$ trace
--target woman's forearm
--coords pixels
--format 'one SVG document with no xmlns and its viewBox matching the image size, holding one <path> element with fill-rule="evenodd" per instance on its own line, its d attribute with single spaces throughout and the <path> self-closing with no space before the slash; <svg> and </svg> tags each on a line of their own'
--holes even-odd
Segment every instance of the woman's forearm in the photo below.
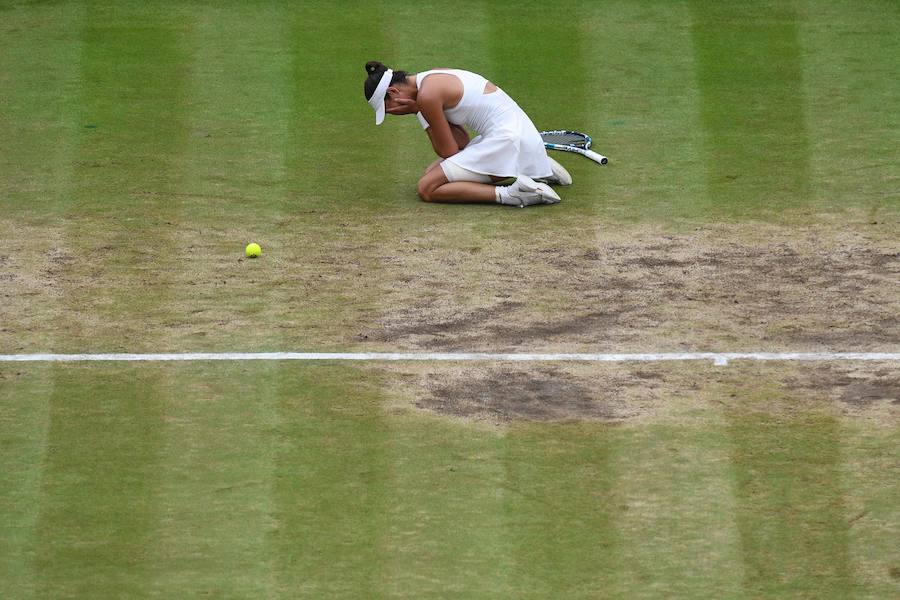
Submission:
<svg viewBox="0 0 900 600">
<path fill-rule="evenodd" d="M 470 138 L 466 130 L 462 127 L 451 123 L 450 126 L 451 132 L 460 150 L 466 147 L 470 140 Z"/>
</svg>

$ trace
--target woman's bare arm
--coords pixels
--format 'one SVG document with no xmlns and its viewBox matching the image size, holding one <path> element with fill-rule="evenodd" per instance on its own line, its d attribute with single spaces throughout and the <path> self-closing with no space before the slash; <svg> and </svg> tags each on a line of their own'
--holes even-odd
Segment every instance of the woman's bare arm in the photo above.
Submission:
<svg viewBox="0 0 900 600">
<path fill-rule="evenodd" d="M 459 147 L 443 112 L 443 103 L 441 97 L 436 93 L 427 95 L 424 89 L 419 94 L 418 102 L 419 108 L 429 125 L 427 133 L 435 151 L 440 157 L 447 158 L 459 152 Z"/>
<path fill-rule="evenodd" d="M 460 150 L 464 149 L 468 144 L 470 140 L 470 137 L 467 131 L 462 127 L 458 125 L 450 123 L 451 132 Z"/>
</svg>

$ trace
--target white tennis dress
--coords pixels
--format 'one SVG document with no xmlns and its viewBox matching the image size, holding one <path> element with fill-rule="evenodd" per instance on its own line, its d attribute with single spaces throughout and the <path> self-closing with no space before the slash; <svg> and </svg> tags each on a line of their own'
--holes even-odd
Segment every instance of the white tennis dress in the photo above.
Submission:
<svg viewBox="0 0 900 600">
<path fill-rule="evenodd" d="M 448 122 L 466 127 L 479 133 L 464 149 L 446 160 L 460 167 L 477 173 L 502 177 L 515 177 L 523 174 L 536 179 L 552 176 L 552 168 L 540 135 L 531 120 L 512 98 L 499 88 L 491 93 L 483 93 L 488 80 L 473 72 L 455 69 L 435 69 L 416 74 L 416 84 L 421 89 L 422 81 L 431 74 L 442 73 L 454 75 L 461 80 L 464 90 L 462 97 L 455 107 L 443 110 Z"/>
</svg>

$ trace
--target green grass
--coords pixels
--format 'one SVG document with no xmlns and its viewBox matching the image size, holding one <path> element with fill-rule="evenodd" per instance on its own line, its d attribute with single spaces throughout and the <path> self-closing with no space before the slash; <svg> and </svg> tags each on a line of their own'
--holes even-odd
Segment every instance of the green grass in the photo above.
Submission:
<svg viewBox="0 0 900 600">
<path fill-rule="evenodd" d="M 766 393 L 721 390 L 687 396 L 650 423 L 522 425 L 501 429 L 425 416 L 407 409 L 384 412 L 384 378 L 346 367 L 279 365 L 91 366 L 25 367 L 5 379 L 0 415 L 3 455 L 3 589 L 5 597 L 196 596 L 237 597 L 593 597 L 601 590 L 614 597 L 879 597 L 893 588 L 887 570 L 895 565 L 896 479 L 888 477 L 898 433 L 836 418 L 815 405 L 801 406 L 774 387 Z"/>
<path fill-rule="evenodd" d="M 524 280 L 496 266 L 519 260 L 553 265 L 559 245 L 590 251 L 613 233 L 642 240 L 727 225 L 790 227 L 820 235 L 824 250 L 853 252 L 869 243 L 888 252 L 898 224 L 900 10 L 896 2 L 524 2 L 463 1 L 449 13 L 445 2 L 1 2 L 0 10 L 0 353 L 57 351 L 342 350 L 374 347 L 360 336 L 419 302 L 439 307 L 468 301 L 453 283 L 481 277 L 483 294 L 522 302 L 536 322 L 568 306 L 539 270 Z M 898 594 L 900 572 L 895 405 L 855 409 L 797 388 L 798 371 L 695 368 L 686 384 L 672 370 L 616 423 L 472 422 L 414 409 L 419 388 L 399 372 L 325 364 L 231 364 L 173 365 L 0 365 L 0 598 L 204 597 L 243 598 L 592 598 L 881 598 Z M 392 119 L 377 129 L 361 95 L 364 62 L 372 58 L 409 71 L 452 65 L 482 72 L 515 97 L 539 127 L 586 129 L 612 161 L 605 169 L 574 156 L 559 157 L 576 179 L 559 206 L 525 211 L 421 204 L 414 183 L 430 159 L 428 145 L 413 119 Z M 740 309 L 717 296 L 698 300 L 727 315 Z M 260 261 L 239 260 L 248 241 L 263 245 Z M 597 367 L 586 378 L 607 383 L 610 371 Z M 496 343 L 543 347 L 538 337 Z M 647 340 L 666 323 L 646 319 Z M 411 288 L 409 304 L 394 304 L 403 288 Z M 618 388 L 600 386 L 604 398 L 618 399 Z"/>
</svg>

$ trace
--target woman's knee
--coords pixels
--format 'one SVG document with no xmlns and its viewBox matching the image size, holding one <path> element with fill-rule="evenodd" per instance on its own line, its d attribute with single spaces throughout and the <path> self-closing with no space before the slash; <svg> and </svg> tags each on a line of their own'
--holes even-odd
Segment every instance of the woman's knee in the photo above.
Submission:
<svg viewBox="0 0 900 600">
<path fill-rule="evenodd" d="M 438 167 L 428 172 L 418 181 L 417 188 L 417 194 L 424 202 L 430 202 L 434 200 L 434 192 L 442 185 L 448 183 L 447 179 L 442 169 Z"/>
<path fill-rule="evenodd" d="M 427 177 L 422 177 L 424 178 L 420 179 L 417 185 L 417 193 L 420 199 L 426 202 L 431 202 L 433 198 L 432 199 L 432 194 L 434 186 L 430 184 Z"/>
</svg>

